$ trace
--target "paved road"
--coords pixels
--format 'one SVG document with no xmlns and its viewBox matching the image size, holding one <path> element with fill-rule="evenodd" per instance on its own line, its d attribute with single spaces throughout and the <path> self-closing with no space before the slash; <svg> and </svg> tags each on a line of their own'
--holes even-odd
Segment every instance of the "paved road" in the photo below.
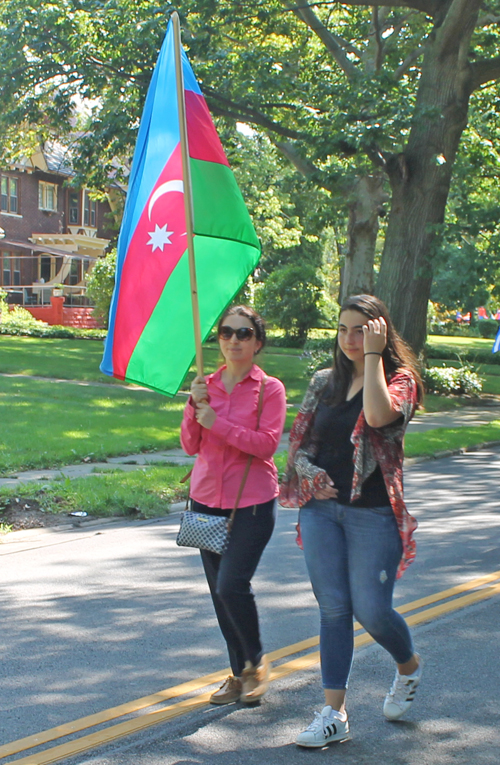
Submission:
<svg viewBox="0 0 500 765">
<path fill-rule="evenodd" d="M 318 707 L 318 671 L 314 669 L 288 678 L 275 684 L 265 701 L 256 709 L 237 708 L 212 709 L 174 721 L 140 736 L 140 740 L 124 740 L 102 751 L 69 759 L 68 765 L 225 765 L 300 765 L 314 761 L 349 765 L 497 765 L 500 748 L 497 659 L 500 610 L 498 601 L 431 625 L 417 632 L 419 648 L 427 657 L 426 674 L 413 709 L 407 720 L 390 724 L 381 715 L 381 703 L 392 671 L 380 648 L 370 648 L 357 653 L 351 677 L 350 713 L 352 740 L 323 750 L 302 750 L 291 742 L 312 716 L 311 710 Z"/>
<path fill-rule="evenodd" d="M 5 743 L 227 667 L 224 649 L 216 627 L 197 552 L 175 547 L 176 517 L 155 522 L 115 524 L 69 531 L 31 532 L 0 546 L 0 579 L 2 583 L 0 648 L 3 659 L 0 671 L 1 742 Z M 392 663 L 376 645 L 357 651 L 349 700 L 354 741 L 328 749 L 327 757 L 358 764 L 378 760 L 393 764 L 467 765 L 471 762 L 497 765 L 500 740 L 497 659 L 500 630 L 500 598 L 496 597 L 415 628 L 416 645 L 426 659 L 426 677 L 408 722 L 391 725 L 380 714 L 381 701 L 392 679 Z M 419 519 L 418 558 L 397 587 L 397 604 L 406 603 L 499 570 L 500 515 L 498 499 L 499 449 L 468 454 L 412 467 L 406 473 L 408 506 Z M 321 702 L 318 671 L 316 666 L 276 682 L 258 709 L 203 709 L 71 760 L 92 765 L 174 765 L 197 763 L 296 763 L 312 755 L 297 749 L 290 742 Z M 318 617 L 301 553 L 293 543 L 296 512 L 284 510 L 255 580 L 266 647 L 271 651 L 317 634 Z"/>
</svg>

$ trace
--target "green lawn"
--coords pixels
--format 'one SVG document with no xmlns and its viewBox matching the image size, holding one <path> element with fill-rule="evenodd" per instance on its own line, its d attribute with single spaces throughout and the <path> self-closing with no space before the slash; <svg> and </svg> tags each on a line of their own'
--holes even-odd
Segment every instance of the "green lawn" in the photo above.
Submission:
<svg viewBox="0 0 500 765">
<path fill-rule="evenodd" d="M 460 350 L 482 350 L 491 351 L 493 344 L 493 340 L 481 338 L 449 336 L 429 335 L 427 338 L 427 343 L 432 346 L 445 347 L 455 350 L 460 354 Z"/>
<path fill-rule="evenodd" d="M 488 424 L 479 426 L 468 426 L 452 428 L 439 428 L 421 433 L 410 433 L 405 436 L 405 457 L 411 457 L 429 455 L 445 450 L 453 450 L 470 447 L 484 442 L 500 440 L 500 420 L 496 420 Z"/>
<path fill-rule="evenodd" d="M 496 395 L 500 396 L 500 376 L 490 376 L 485 379 L 483 386 L 483 393 L 491 395 Z"/>
<path fill-rule="evenodd" d="M 0 336 L 0 372 L 83 381 L 83 385 L 62 382 L 0 377 L 0 476 L 31 468 L 49 468 L 86 460 L 96 461 L 114 455 L 179 447 L 179 428 L 186 397 L 181 395 L 171 399 L 154 392 L 129 388 L 101 374 L 98 367 L 102 356 L 102 343 L 97 341 L 45 339 Z M 153 516 L 165 513 L 170 503 L 181 498 L 187 490 L 178 483 L 186 468 L 160 466 L 126 473 L 110 471 L 90 478 L 59 481 L 0 491 L 0 526 L 2 502 L 19 493 L 37 500 L 44 509 L 63 512 L 79 509 L 100 517 L 107 515 Z M 485 426 L 441 429 L 408 435 L 405 444 L 407 457 L 430 454 L 449 449 L 467 448 L 477 443 L 500 440 L 500 420 Z M 269 347 L 257 360 L 267 372 L 282 379 L 287 388 L 289 403 L 299 404 L 309 383 L 304 374 L 308 361 L 300 358 L 300 350 Z M 428 342 L 458 349 L 491 349 L 491 340 L 434 336 Z M 479 373 L 485 377 L 484 392 L 500 395 L 500 366 L 492 364 L 477 365 Z M 429 394 L 425 401 L 425 411 L 438 411 L 460 407 L 468 401 Z M 220 365 L 220 355 L 215 343 L 204 346 L 205 371 L 212 372 Z M 295 405 L 287 410 L 286 429 L 290 428 L 298 410 Z M 276 459 L 280 472 L 284 469 L 286 454 L 279 454 Z M 192 367 L 183 387 L 186 391 L 195 372 Z M 455 363 L 448 361 L 431 361 L 437 365 Z M 94 382 L 108 383 L 104 388 Z"/>
<path fill-rule="evenodd" d="M 308 380 L 304 374 L 309 360 L 297 358 L 275 355 L 270 350 L 264 354 L 259 362 L 267 373 L 282 380 L 287 390 L 287 402 L 296 404 L 301 402 L 307 388 Z"/>
<path fill-rule="evenodd" d="M 91 382 L 100 382 L 112 385 L 123 384 L 119 381 L 102 374 L 99 370 L 104 345 L 99 341 L 55 339 L 46 339 L 23 337 L 0 336 L 0 373 L 10 373 Z M 297 357 L 301 353 L 297 349 L 275 348 L 269 347 L 258 357 L 258 361 L 269 374 L 281 378 L 286 386 L 290 402 L 295 403 L 301 400 L 308 381 L 302 376 L 308 362 Z M 216 370 L 222 361 L 217 344 L 204 344 L 204 367 L 207 374 Z M 190 382 L 196 372 L 193 365 L 182 387 L 183 390 L 188 390 Z"/>
<path fill-rule="evenodd" d="M 0 372 L 23 374 L 38 376 L 106 383 L 113 386 L 121 382 L 102 374 L 99 370 L 103 347 L 101 341 L 52 339 L 0 336 Z M 300 403 L 307 386 L 307 380 L 304 375 L 308 360 L 300 358 L 300 349 L 277 348 L 270 346 L 258 357 L 258 361 L 269 374 L 279 377 L 285 383 L 289 403 Z M 491 350 L 491 340 L 478 338 L 430 336 L 428 342 L 435 345 L 460 350 Z M 217 344 L 210 343 L 204 345 L 204 364 L 206 373 L 212 372 L 222 363 Z M 500 376 L 500 365 L 480 366 L 480 373 L 487 376 L 485 393 L 500 393 L 496 381 L 489 378 Z M 426 403 L 426 410 L 433 411 L 454 407 L 458 403 L 442 398 L 438 401 L 430 398 Z M 187 390 L 195 372 L 193 365 L 181 389 Z M 439 361 L 432 360 L 431 365 L 439 365 Z"/>
<path fill-rule="evenodd" d="M 103 353 L 103 342 L 93 340 L 47 339 L 24 337 L 0 336 L 0 373 L 11 373 L 61 379 L 106 383 L 112 385 L 123 385 L 124 383 L 101 373 L 99 369 Z M 214 344 L 204 345 L 204 361 L 207 373 L 214 371 L 218 365 L 218 347 Z M 196 373 L 193 365 L 189 379 Z M 183 387 L 188 387 L 187 381 Z"/>
<path fill-rule="evenodd" d="M 153 392 L 127 390 L 123 388 L 78 385 L 67 383 L 55 383 L 26 379 L 0 377 L 0 474 L 31 468 L 56 466 L 78 462 L 87 457 L 94 461 L 107 456 L 178 447 L 178 433 L 186 397 L 169 399 Z"/>
<path fill-rule="evenodd" d="M 59 481 L 29 483 L 15 488 L 0 488 L 0 523 L 2 519 L 2 509 L 9 499 L 22 495 L 23 500 L 35 500 L 43 511 L 58 513 L 69 513 L 73 511 L 83 511 L 98 517 L 122 516 L 136 517 L 155 517 L 167 514 L 171 503 L 185 499 L 187 487 L 179 482 L 186 472 L 186 466 L 162 465 L 126 472 L 117 469 L 112 472 L 91 477 L 72 479 L 64 478 Z"/>
<path fill-rule="evenodd" d="M 52 383 L 48 381 L 0 377 L 0 475 L 31 468 L 51 467 L 78 462 L 84 459 L 101 460 L 108 456 L 179 447 L 178 432 L 185 400 L 184 395 L 171 399 L 146 390 L 127 389 L 101 374 L 98 368 L 102 354 L 102 343 L 97 341 L 47 339 L 0 336 L 0 372 L 80 380 L 88 384 L 80 386 L 67 383 Z M 304 373 L 308 361 L 300 358 L 297 349 L 269 348 L 257 359 L 267 372 L 282 379 L 287 389 L 289 403 L 300 404 L 308 383 Z M 425 402 L 426 412 L 457 408 L 467 402 L 442 396 L 428 395 Z M 500 366 L 481 365 L 479 372 L 486 375 L 485 392 L 500 395 Z M 204 350 L 206 372 L 214 371 L 221 361 L 216 344 L 208 344 Z M 430 340 L 451 342 L 460 345 L 475 344 L 491 346 L 491 341 L 472 338 L 449 338 L 437 337 Z M 290 428 L 297 411 L 296 406 L 287 410 L 286 429 Z M 194 373 L 192 369 L 183 388 L 187 389 Z M 108 382 L 106 387 L 92 385 L 93 382 Z"/>
<path fill-rule="evenodd" d="M 186 485 L 179 482 L 186 472 L 186 466 L 159 465 L 127 472 L 111 467 L 103 474 L 85 478 L 56 480 L 0 489 L 0 533 L 5 533 L 10 527 L 2 521 L 2 511 L 14 497 L 22 497 L 22 502 L 35 501 L 43 511 L 66 514 L 76 510 L 83 511 L 94 517 L 127 516 L 133 518 L 157 517 L 167 513 L 171 503 L 185 498 L 187 490 Z M 423 433 L 409 433 L 405 439 L 405 453 L 407 457 L 430 455 L 443 451 L 470 447 L 484 442 L 500 440 L 500 419 L 487 425 L 479 427 L 441 428 Z M 286 463 L 287 453 L 276 454 L 275 460 L 281 476 Z"/>
<path fill-rule="evenodd" d="M 0 336 L 0 372 L 86 381 L 95 381 L 113 384 L 119 382 L 99 372 L 99 367 L 103 353 L 103 341 L 90 340 L 46 339 L 25 337 Z"/>
<path fill-rule="evenodd" d="M 102 354 L 102 343 L 96 341 L 25 338 L 0 336 L 0 372 L 5 372 L 63 379 L 78 379 L 88 384 L 83 386 L 39 380 L 0 377 L 0 421 L 2 425 L 0 444 L 0 475 L 31 468 L 51 467 L 79 462 L 84 459 L 101 460 L 107 456 L 179 447 L 179 427 L 186 398 L 182 395 L 172 399 L 150 391 L 129 389 L 112 384 L 118 382 L 101 374 L 98 368 Z M 308 383 L 303 374 L 307 361 L 271 348 L 258 358 L 266 372 L 284 379 L 292 403 L 300 402 Z M 211 344 L 204 349 L 205 372 L 214 372 L 220 362 L 218 347 Z M 288 429 L 296 413 L 296 409 L 288 409 L 287 424 Z M 108 387 L 93 386 L 91 382 L 108 382 Z M 183 388 L 187 389 L 194 372 L 193 368 Z"/>
<path fill-rule="evenodd" d="M 433 393 L 426 393 L 424 396 L 424 400 L 422 412 L 432 413 L 434 412 L 449 411 L 459 409 L 468 403 L 468 399 L 453 397 L 449 397 Z M 418 417 L 418 410 L 416 415 Z"/>
</svg>

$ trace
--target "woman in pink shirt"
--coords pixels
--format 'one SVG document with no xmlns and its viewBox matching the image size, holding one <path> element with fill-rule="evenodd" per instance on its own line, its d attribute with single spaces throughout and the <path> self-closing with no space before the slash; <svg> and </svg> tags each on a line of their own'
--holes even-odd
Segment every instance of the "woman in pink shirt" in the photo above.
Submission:
<svg viewBox="0 0 500 765">
<path fill-rule="evenodd" d="M 282 434 L 286 411 L 285 388 L 279 379 L 266 376 L 253 360 L 265 344 L 265 328 L 261 317 L 249 307 L 238 306 L 227 309 L 218 324 L 218 338 L 225 364 L 211 376 L 195 378 L 191 387 L 191 396 L 186 406 L 181 429 L 181 444 L 186 453 L 197 456 L 191 479 L 190 496 L 193 510 L 228 517 L 235 504 L 249 456 L 253 458 L 234 519 L 228 547 L 222 556 L 201 549 L 201 556 L 220 628 L 227 644 L 232 673 L 211 697 L 211 704 L 225 704 L 240 700 L 244 703 L 256 703 L 267 690 L 270 667 L 261 645 L 258 615 L 250 582 L 274 528 L 278 490 L 277 472 L 273 459 Z M 257 430 L 258 402 L 262 384 L 264 390 L 260 422 Z"/>
</svg>

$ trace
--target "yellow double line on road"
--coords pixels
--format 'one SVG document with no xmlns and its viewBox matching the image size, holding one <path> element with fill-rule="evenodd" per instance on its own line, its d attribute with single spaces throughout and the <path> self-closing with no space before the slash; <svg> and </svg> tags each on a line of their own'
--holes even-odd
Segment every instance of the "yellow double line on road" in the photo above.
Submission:
<svg viewBox="0 0 500 765">
<path fill-rule="evenodd" d="M 65 743 L 12 761 L 19 765 L 46 765 L 75 755 L 193 711 L 207 705 L 212 691 L 196 693 L 224 680 L 231 671 L 227 668 L 222 670 L 150 695 L 0 746 L 0 759 L 30 750 L 79 732 L 137 713 L 171 699 L 177 699 L 190 694 L 198 694 L 156 711 L 147 712 Z M 421 624 L 491 597 L 500 593 L 500 570 L 493 573 L 398 607 L 398 613 L 411 615 L 406 618 L 409 625 Z M 314 651 L 272 668 L 271 681 L 311 667 L 319 661 L 319 651 Z M 280 649 L 269 654 L 269 659 L 275 662 L 292 655 L 301 653 L 317 646 L 319 641 L 317 636 Z M 371 636 L 362 631 L 354 639 L 355 648 L 374 642 Z M 362 630 L 360 623 L 355 623 L 355 631 Z"/>
</svg>

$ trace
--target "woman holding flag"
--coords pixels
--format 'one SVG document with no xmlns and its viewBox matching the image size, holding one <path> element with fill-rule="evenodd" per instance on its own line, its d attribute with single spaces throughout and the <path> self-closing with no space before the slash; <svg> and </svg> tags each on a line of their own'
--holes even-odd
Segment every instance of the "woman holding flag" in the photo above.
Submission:
<svg viewBox="0 0 500 765">
<path fill-rule="evenodd" d="M 395 679 L 382 707 L 386 719 L 397 720 L 408 711 L 421 677 L 421 664 L 405 620 L 392 608 L 393 585 L 416 555 L 412 536 L 417 524 L 404 505 L 402 474 L 404 432 L 422 396 L 422 385 L 414 356 L 395 331 L 384 303 L 371 295 L 358 295 L 348 298 L 341 308 L 332 369 L 323 369 L 314 375 L 291 431 L 289 457 L 280 496 L 282 506 L 300 506 L 299 523 L 306 563 L 320 611 L 320 655 L 325 707 L 296 739 L 297 745 L 314 748 L 350 737 L 345 698 L 353 654 L 353 615 L 371 636 L 391 654 L 397 666 Z"/>
<path fill-rule="evenodd" d="M 188 455 L 198 454 L 191 477 L 190 497 L 193 511 L 229 517 L 234 506 L 242 483 L 249 454 L 253 458 L 232 525 L 228 547 L 222 556 L 201 549 L 202 560 L 220 628 L 227 644 L 232 674 L 211 697 L 211 704 L 226 704 L 239 700 L 248 704 L 257 702 L 267 691 L 270 667 L 262 648 L 257 610 L 251 586 L 251 580 L 274 528 L 278 489 L 277 472 L 273 459 L 282 434 L 286 411 L 285 388 L 279 379 L 266 376 L 253 360 L 264 346 L 266 337 L 263 320 L 254 310 L 243 305 L 227 309 L 218 323 L 218 340 L 225 364 L 213 374 L 194 379 L 181 426 L 181 444 Z M 260 395 L 262 399 L 260 418 L 258 412 Z"/>
</svg>

